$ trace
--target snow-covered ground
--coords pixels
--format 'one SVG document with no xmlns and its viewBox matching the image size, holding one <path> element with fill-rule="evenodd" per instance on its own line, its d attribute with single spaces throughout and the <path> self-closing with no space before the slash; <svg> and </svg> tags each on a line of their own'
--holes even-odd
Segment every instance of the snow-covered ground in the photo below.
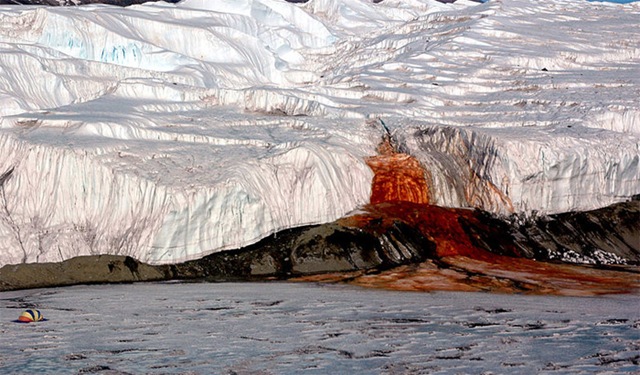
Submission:
<svg viewBox="0 0 640 375">
<path fill-rule="evenodd" d="M 408 293 L 366 290 L 346 286 L 278 283 L 246 284 L 147 284 L 104 286 L 88 286 L 0 293 L 0 372 L 7 374 L 41 373 L 176 374 L 430 374 L 472 373 L 549 374 L 637 373 L 640 347 L 640 302 L 636 296 L 617 296 L 582 298 L 509 295 L 489 295 L 482 293 Z M 48 321 L 28 324 L 13 323 L 24 308 L 39 308 Z"/>
<path fill-rule="evenodd" d="M 561 0 L 540 2 L 531 0 L 441 3 L 429 0 L 386 0 L 380 3 L 361 0 L 316 0 L 301 5 L 272 0 L 184 1 L 178 4 L 152 3 L 124 8 L 98 5 L 63 7 L 0 6 L 0 174 L 13 171 L 0 185 L 0 265 L 24 262 L 58 261 L 82 254 L 125 254 L 153 264 L 176 262 L 251 243 L 283 228 L 334 220 L 368 202 L 373 174 L 366 164 L 382 136 L 381 118 L 404 150 L 417 157 L 429 171 L 433 204 L 477 207 L 500 213 L 539 211 L 550 212 L 597 208 L 640 193 L 640 39 L 637 31 L 640 3 L 616 4 Z"/>
</svg>

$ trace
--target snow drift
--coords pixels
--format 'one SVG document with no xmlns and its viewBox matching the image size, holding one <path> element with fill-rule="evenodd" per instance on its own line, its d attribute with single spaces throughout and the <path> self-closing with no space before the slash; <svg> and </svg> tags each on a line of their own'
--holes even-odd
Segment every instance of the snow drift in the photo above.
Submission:
<svg viewBox="0 0 640 375">
<path fill-rule="evenodd" d="M 0 190 L 0 264 L 57 261 L 85 254 L 125 254 L 152 264 L 173 263 L 248 244 L 285 228 L 332 221 L 368 202 L 373 174 L 366 163 L 387 129 L 403 151 L 417 158 L 429 172 L 431 203 L 448 206 L 476 207 L 498 213 L 539 211 L 549 213 L 597 208 L 640 194 L 640 41 L 635 30 L 640 12 L 639 3 L 620 5 L 570 1 L 534 2 L 530 0 L 444 3 L 426 0 L 381 2 L 326 0 L 297 4 L 268 0 L 216 1 L 186 0 L 177 4 L 158 2 L 122 8 L 95 4 L 79 7 L 0 6 L 0 173 L 7 173 Z"/>
</svg>

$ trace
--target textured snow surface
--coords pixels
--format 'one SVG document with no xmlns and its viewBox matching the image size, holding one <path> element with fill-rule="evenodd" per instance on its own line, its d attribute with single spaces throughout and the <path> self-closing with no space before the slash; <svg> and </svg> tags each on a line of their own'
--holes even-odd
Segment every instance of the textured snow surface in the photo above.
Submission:
<svg viewBox="0 0 640 375">
<path fill-rule="evenodd" d="M 595 208 L 640 194 L 640 71 L 639 2 L 625 5 L 574 1 L 539 2 L 531 0 L 441 3 L 428 0 L 397 1 L 315 0 L 302 5 L 270 0 L 209 1 L 187 0 L 177 4 L 149 3 L 124 8 L 99 5 L 75 7 L 0 6 L 0 174 L 14 168 L 0 195 L 0 264 L 65 260 L 76 255 L 105 253 L 124 254 L 154 264 L 192 259 L 224 249 L 241 247 L 286 227 L 331 221 L 368 202 L 372 173 L 364 159 L 373 154 L 383 132 L 376 119 L 381 117 L 404 151 L 414 155 L 429 169 L 433 204 L 477 207 L 500 213 L 539 211 L 552 212 Z"/>
<path fill-rule="evenodd" d="M 640 332 L 640 306 L 636 295 L 585 298 L 520 296 L 478 293 L 405 293 L 365 290 L 342 286 L 316 286 L 309 284 L 149 284 L 75 287 L 0 293 L 0 372 L 7 374 L 41 373 L 56 374 L 105 372 L 111 374 L 411 374 L 491 373 L 544 374 L 637 373 Z M 29 324 L 12 323 L 24 309 L 36 307 L 49 321 Z"/>
</svg>

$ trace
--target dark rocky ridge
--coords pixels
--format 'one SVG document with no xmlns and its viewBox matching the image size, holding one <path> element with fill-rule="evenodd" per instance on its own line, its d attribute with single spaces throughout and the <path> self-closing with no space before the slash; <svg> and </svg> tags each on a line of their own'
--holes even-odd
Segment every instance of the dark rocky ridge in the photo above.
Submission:
<svg viewBox="0 0 640 375">
<path fill-rule="evenodd" d="M 634 200 L 609 206 L 601 209 L 576 213 L 565 213 L 541 217 L 514 225 L 511 234 L 514 240 L 523 250 L 525 256 L 536 260 L 558 260 L 573 261 L 577 263 L 608 264 L 622 263 L 640 265 L 640 199 L 637 195 Z M 607 258 L 607 253 L 618 258 Z"/>
<path fill-rule="evenodd" d="M 130 257 L 106 255 L 78 257 L 59 263 L 8 265 L 0 269 L 0 291 L 28 288 L 60 286 L 78 284 L 173 280 L 199 280 L 214 281 L 287 279 L 311 275 L 360 271 L 373 274 L 404 265 L 418 264 L 427 261 L 439 268 L 451 267 L 436 250 L 439 239 L 434 234 L 426 234 L 408 221 L 396 218 L 385 218 L 373 215 L 364 225 L 355 225 L 346 218 L 333 223 L 288 229 L 268 237 L 255 244 L 241 249 L 216 253 L 200 259 L 173 265 L 149 266 Z M 637 280 L 640 259 L 640 200 L 633 200 L 594 211 L 554 215 L 525 220 L 515 217 L 505 219 L 480 211 L 460 210 L 456 220 L 475 249 L 512 258 L 524 258 L 544 261 L 589 263 L 598 267 L 611 268 L 611 264 L 625 264 L 622 270 Z M 423 205 L 415 206 L 416 210 L 445 209 Z M 456 209 L 446 209 L 455 216 Z"/>
<path fill-rule="evenodd" d="M 242 280 L 260 278 L 275 278 L 284 279 L 298 276 L 330 272 L 342 272 L 362 270 L 388 269 L 399 265 L 422 261 L 434 256 L 435 244 L 424 237 L 415 229 L 402 222 L 395 222 L 390 227 L 372 226 L 363 230 L 334 223 L 289 229 L 270 236 L 253 245 L 238 250 L 212 254 L 200 259 L 170 266 L 172 277 L 180 279 L 204 278 L 210 280 Z"/>
</svg>

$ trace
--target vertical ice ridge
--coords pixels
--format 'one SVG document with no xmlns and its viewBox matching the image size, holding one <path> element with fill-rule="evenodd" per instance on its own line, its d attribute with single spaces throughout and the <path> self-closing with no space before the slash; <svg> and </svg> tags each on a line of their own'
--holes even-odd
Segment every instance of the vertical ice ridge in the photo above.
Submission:
<svg viewBox="0 0 640 375">
<path fill-rule="evenodd" d="M 3 239 L 3 263 L 58 261 L 77 255 L 110 253 L 128 255 L 147 260 L 144 252 L 157 227 L 165 209 L 167 198 L 167 191 L 147 181 L 120 174 L 99 163 L 90 155 L 79 150 L 55 148 L 28 144 L 10 136 L 2 135 L 0 146 L 3 154 L 2 169 L 14 168 L 13 177 L 4 184 L 3 218 L 0 223 Z M 19 238 L 11 226 L 8 222 L 14 222 L 20 229 Z"/>
<path fill-rule="evenodd" d="M 362 161 L 354 158 L 347 158 L 308 143 L 288 150 L 271 157 L 248 163 L 226 173 L 219 185 L 194 191 L 190 197 L 185 194 L 176 195 L 174 209 L 169 212 L 154 242 L 152 263 L 169 263 L 206 255 L 216 251 L 248 245 L 276 231 L 291 227 L 335 220 L 355 207 L 365 203 L 369 194 L 371 173 Z"/>
<path fill-rule="evenodd" d="M 348 157 L 311 144 L 298 146 L 256 163 L 251 163 L 228 173 L 213 185 L 184 188 L 164 186 L 146 178 L 138 178 L 133 171 L 127 171 L 112 163 L 111 167 L 100 162 L 100 157 L 85 151 L 45 145 L 32 145 L 13 136 L 5 135 L 1 138 L 0 149 L 5 157 L 0 167 L 3 172 L 14 167 L 14 174 L 3 186 L 7 200 L 0 215 L 0 233 L 3 239 L 3 263 L 60 261 L 77 255 L 98 254 L 112 254 L 129 255 L 149 263 L 170 263 L 200 257 L 216 251 L 248 245 L 266 235 L 288 227 L 335 220 L 357 206 L 365 203 L 369 193 L 370 172 L 362 160 Z"/>
<path fill-rule="evenodd" d="M 410 152 L 420 158 L 431 173 L 434 186 L 434 204 L 449 206 L 469 206 L 502 213 L 537 211 L 549 213 L 591 209 L 617 202 L 623 197 L 630 197 L 638 193 L 640 182 L 640 138 L 631 134 L 623 138 L 616 132 L 578 127 L 523 128 L 518 130 L 500 129 L 475 129 L 440 126 L 421 126 L 412 134 L 404 129 L 396 133 L 405 143 Z"/>
</svg>

